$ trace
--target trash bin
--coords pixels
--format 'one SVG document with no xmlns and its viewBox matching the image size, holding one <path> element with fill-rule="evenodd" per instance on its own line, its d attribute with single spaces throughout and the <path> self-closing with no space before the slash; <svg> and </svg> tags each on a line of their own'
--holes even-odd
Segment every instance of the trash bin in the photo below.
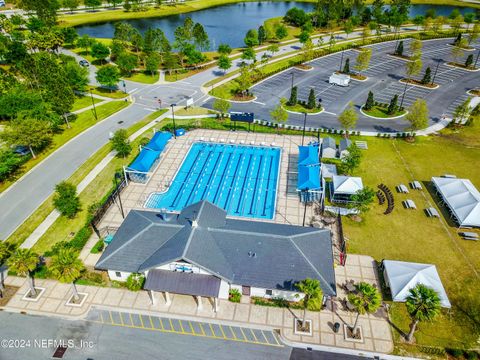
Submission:
<svg viewBox="0 0 480 360">
<path fill-rule="evenodd" d="M 340 323 L 338 322 L 337 321 L 334 325 L 334 332 L 337 333 L 338 333 L 338 332 L 340 328 Z"/>
<path fill-rule="evenodd" d="M 175 131 L 175 135 L 177 136 L 181 136 L 185 135 L 185 129 L 181 128 L 182 129 L 178 129 Z"/>
</svg>

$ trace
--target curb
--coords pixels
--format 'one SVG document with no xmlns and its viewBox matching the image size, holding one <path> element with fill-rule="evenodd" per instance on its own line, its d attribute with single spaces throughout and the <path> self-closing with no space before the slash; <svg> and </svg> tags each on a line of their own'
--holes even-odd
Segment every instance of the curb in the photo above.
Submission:
<svg viewBox="0 0 480 360">
<path fill-rule="evenodd" d="M 372 116 L 367 114 L 363 111 L 363 105 L 360 109 L 361 114 L 365 116 L 373 119 L 384 120 L 392 120 L 401 118 L 408 114 L 408 110 L 406 110 L 404 114 L 397 116 L 393 117 L 389 117 L 385 118 Z M 394 134 L 398 133 L 400 132 L 396 132 Z"/>
<path fill-rule="evenodd" d="M 398 80 L 398 82 L 412 86 L 421 88 L 429 90 L 435 90 L 439 88 L 441 86 L 438 84 L 433 84 L 436 86 L 432 87 L 429 87 L 418 84 L 412 83 L 405 81 L 405 78 Z"/>
</svg>

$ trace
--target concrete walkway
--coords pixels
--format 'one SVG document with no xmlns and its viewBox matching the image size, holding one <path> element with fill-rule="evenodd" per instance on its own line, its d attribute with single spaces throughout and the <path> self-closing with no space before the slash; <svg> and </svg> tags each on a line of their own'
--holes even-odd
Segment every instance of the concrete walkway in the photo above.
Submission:
<svg viewBox="0 0 480 360">
<path fill-rule="evenodd" d="M 31 234 L 20 246 L 22 248 L 32 248 L 36 243 L 48 230 L 60 216 L 60 214 L 57 210 L 53 210 L 45 219 Z M 93 168 L 77 186 L 77 193 L 80 194 L 105 168 L 115 157 L 115 152 L 112 151 Z M 130 136 L 129 140 L 133 141 L 146 131 L 150 129 L 163 119 L 171 115 L 171 111 L 168 111 L 146 125 Z"/>
<path fill-rule="evenodd" d="M 347 349 L 388 353 L 393 350 L 393 339 L 385 310 L 381 308 L 375 315 L 361 315 L 359 321 L 364 337 L 363 342 L 353 342 L 345 340 L 343 326 L 337 334 L 332 329 L 334 323 L 353 325 L 357 313 L 343 309 L 341 302 L 347 295 L 342 287 L 346 280 L 365 281 L 379 286 L 375 260 L 368 256 L 350 255 L 345 267 L 336 266 L 338 295 L 334 303 L 334 312 L 330 308 L 317 312 L 307 312 L 307 319 L 312 321 L 313 335 L 298 335 L 293 332 L 294 318 L 302 318 L 304 311 L 282 308 L 253 305 L 248 297 L 243 297 L 241 303 L 233 303 L 226 300 L 220 300 L 218 313 L 213 312 L 213 305 L 204 298 L 202 310 L 198 308 L 196 301 L 191 296 L 175 295 L 171 296 L 171 303 L 167 304 L 162 294 L 155 293 L 156 302 L 153 306 L 146 291 L 132 292 L 122 288 L 112 288 L 77 285 L 78 292 L 88 294 L 83 306 L 69 306 L 65 304 L 71 296 L 71 285 L 59 283 L 52 280 L 36 280 L 36 286 L 45 289 L 38 301 L 27 301 L 22 298 L 28 290 L 26 278 L 12 277 L 6 279 L 6 285 L 16 286 L 20 288 L 6 306 L 4 310 L 71 318 L 87 318 L 90 311 L 94 308 L 137 313 L 153 314 L 164 317 L 232 324 L 238 326 L 250 326 L 279 330 L 281 336 L 289 341 L 310 344 L 347 348 Z"/>
</svg>

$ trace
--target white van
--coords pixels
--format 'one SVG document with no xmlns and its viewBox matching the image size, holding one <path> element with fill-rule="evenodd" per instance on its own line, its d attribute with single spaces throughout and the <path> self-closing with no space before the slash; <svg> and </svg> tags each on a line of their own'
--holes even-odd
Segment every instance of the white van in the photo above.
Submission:
<svg viewBox="0 0 480 360">
<path fill-rule="evenodd" d="M 329 83 L 332 84 L 346 87 L 347 85 L 348 87 L 351 79 L 349 75 L 343 74 L 333 73 L 329 78 Z"/>
</svg>

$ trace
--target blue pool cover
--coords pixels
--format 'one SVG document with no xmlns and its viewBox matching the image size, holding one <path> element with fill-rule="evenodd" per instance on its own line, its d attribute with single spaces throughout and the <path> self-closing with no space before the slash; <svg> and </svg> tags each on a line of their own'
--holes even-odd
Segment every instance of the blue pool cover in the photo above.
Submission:
<svg viewBox="0 0 480 360">
<path fill-rule="evenodd" d="M 143 148 L 139 154 L 128 168 L 128 169 L 137 171 L 142 172 L 149 172 L 152 166 L 158 158 L 160 154 L 160 151 L 155 151 L 148 148 Z"/>
<path fill-rule="evenodd" d="M 145 147 L 156 151 L 162 152 L 164 149 L 169 140 L 172 138 L 172 134 L 168 132 L 156 132 L 153 137 L 150 141 Z"/>
<path fill-rule="evenodd" d="M 167 192 L 152 194 L 145 204 L 146 208 L 164 209 L 174 211 L 179 211 L 185 207 L 201 200 L 207 200 L 226 210 L 228 215 L 233 216 L 270 219 L 274 218 L 277 189 L 277 184 L 280 161 L 280 149 L 275 147 L 265 147 L 207 143 L 194 143 L 188 153 Z"/>
<path fill-rule="evenodd" d="M 318 153 L 319 148 L 315 146 L 311 145 L 309 146 L 299 146 L 298 174 L 297 190 L 301 191 L 306 190 L 316 190 L 321 189 L 320 178 L 320 167 Z"/>
</svg>

